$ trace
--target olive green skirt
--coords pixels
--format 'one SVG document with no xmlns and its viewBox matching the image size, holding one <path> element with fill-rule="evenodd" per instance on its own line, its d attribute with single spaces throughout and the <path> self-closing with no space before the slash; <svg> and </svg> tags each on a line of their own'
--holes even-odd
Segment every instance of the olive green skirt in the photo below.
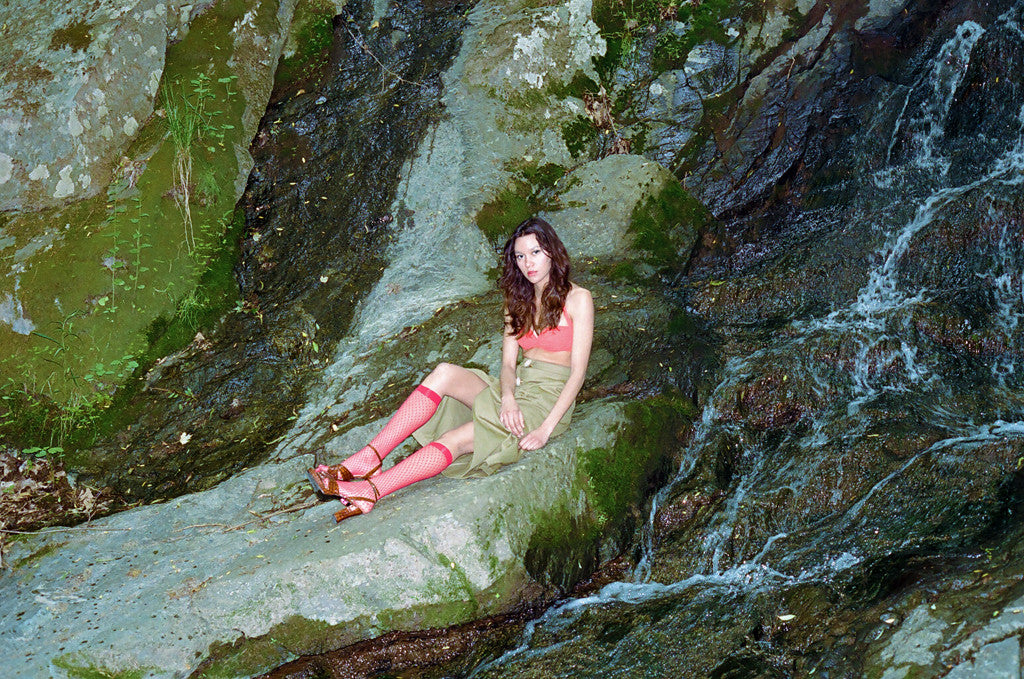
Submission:
<svg viewBox="0 0 1024 679">
<path fill-rule="evenodd" d="M 435 441 L 445 432 L 472 421 L 474 425 L 474 448 L 472 454 L 466 454 L 456 459 L 442 474 L 458 478 L 489 476 L 504 466 L 518 461 L 521 456 L 517 437 L 506 429 L 499 419 L 501 400 L 499 380 L 480 370 L 469 369 L 489 385 L 475 399 L 472 409 L 459 401 L 447 396 L 443 398 L 436 412 L 427 423 L 412 434 L 420 446 Z M 516 401 L 523 414 L 525 423 L 524 433 L 537 428 L 550 413 L 570 374 L 570 367 L 527 359 L 517 367 Z M 553 429 L 552 438 L 564 432 L 568 427 L 574 408 L 573 404 Z"/>
</svg>

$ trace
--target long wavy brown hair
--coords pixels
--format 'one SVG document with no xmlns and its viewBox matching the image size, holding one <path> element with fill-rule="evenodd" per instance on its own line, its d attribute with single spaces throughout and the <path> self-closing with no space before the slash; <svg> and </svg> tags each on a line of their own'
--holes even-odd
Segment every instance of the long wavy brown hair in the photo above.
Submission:
<svg viewBox="0 0 1024 679">
<path fill-rule="evenodd" d="M 570 278 L 571 268 L 567 250 L 549 223 L 538 217 L 531 217 L 517 226 L 503 248 L 503 272 L 497 284 L 504 296 L 505 313 L 513 335 L 519 338 L 532 329 L 538 334 L 547 328 L 555 328 L 560 319 L 571 284 Z M 534 306 L 534 287 L 520 270 L 515 259 L 515 243 L 518 238 L 531 234 L 535 235 L 541 248 L 551 258 L 551 269 L 548 283 L 543 291 L 539 310 Z"/>
</svg>

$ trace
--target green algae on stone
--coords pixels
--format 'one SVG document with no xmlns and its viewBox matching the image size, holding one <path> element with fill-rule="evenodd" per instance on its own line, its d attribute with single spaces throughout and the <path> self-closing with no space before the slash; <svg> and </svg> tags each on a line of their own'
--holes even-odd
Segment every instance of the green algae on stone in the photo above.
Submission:
<svg viewBox="0 0 1024 679">
<path fill-rule="evenodd" d="M 374 614 L 334 624 L 293 615 L 271 628 L 267 633 L 257 637 L 241 637 L 232 643 L 213 643 L 207 651 L 206 658 L 191 676 L 209 679 L 229 679 L 261 673 L 303 655 L 337 649 L 392 631 L 441 628 L 466 622 L 505 610 L 501 604 L 525 584 L 519 579 L 504 577 L 480 594 L 479 599 L 461 600 L 466 591 L 460 590 L 455 598 L 446 602 L 415 604 L 402 609 L 386 609 Z M 446 589 L 443 585 L 428 583 L 427 587 L 439 592 Z"/>
<path fill-rule="evenodd" d="M 86 653 L 69 653 L 53 659 L 52 664 L 64 671 L 69 679 L 141 679 L 158 669 L 154 667 L 144 667 L 117 669 L 98 661 L 92 661 Z"/>
<path fill-rule="evenodd" d="M 668 461 L 668 453 L 679 444 L 677 434 L 696 417 L 697 411 L 693 402 L 676 393 L 627 404 L 626 414 L 631 423 L 628 429 L 620 434 L 612 448 L 586 451 L 582 456 L 581 468 L 586 475 L 599 527 L 619 525 L 628 510 L 644 501 L 644 491 L 651 480 L 666 471 L 663 467 Z"/>
<path fill-rule="evenodd" d="M 9 566 L 14 570 L 28 566 L 35 561 L 39 560 L 56 551 L 66 544 L 66 542 L 54 541 L 44 545 L 27 556 L 21 558 Z M 19 536 L 13 536 L 16 538 Z"/>
<path fill-rule="evenodd" d="M 196 96 L 205 96 L 206 108 L 202 123 L 207 134 L 192 145 L 197 191 L 192 195 L 191 210 L 199 248 L 191 256 L 184 252 L 181 216 L 174 205 L 173 156 L 164 140 L 165 121 L 159 114 L 142 124 L 107 194 L 57 209 L 12 217 L 8 223 L 19 253 L 33 253 L 32 244 L 46 231 L 52 247 L 24 257 L 34 273 L 33 284 L 19 289 L 18 301 L 30 309 L 39 334 L 4 333 L 9 352 L 0 362 L 0 378 L 6 377 L 5 392 L 18 403 L 25 427 L 0 426 L 10 440 L 35 441 L 48 429 L 61 439 L 80 430 L 90 438 L 90 427 L 111 402 L 110 395 L 141 364 L 157 357 L 155 342 L 165 354 L 190 342 L 200 321 L 218 316 L 237 287 L 224 274 L 222 251 L 235 252 L 226 239 L 234 205 L 236 177 L 243 170 L 237 149 L 249 143 L 239 122 L 247 106 L 235 88 L 230 51 L 216 48 L 233 40 L 235 21 L 248 10 L 246 3 L 236 0 L 218 5 L 192 21 L 188 36 L 168 48 L 162 88 L 174 85 L 193 103 Z M 185 306 L 191 306 L 191 332 L 164 339 L 161 332 Z M 257 26 L 277 21 L 275 7 L 263 7 L 252 15 Z M 204 273 L 211 265 L 217 273 Z"/>
<path fill-rule="evenodd" d="M 330 51 L 334 36 L 333 19 L 337 11 L 333 3 L 328 0 L 300 0 L 296 5 L 290 30 L 290 34 L 275 75 L 275 81 L 279 87 L 313 78 L 319 70 L 328 64 Z"/>
<path fill-rule="evenodd" d="M 85 21 L 74 21 L 65 26 L 54 31 L 50 44 L 50 49 L 55 50 L 67 47 L 75 51 L 85 50 L 92 42 L 93 38 L 92 33 L 93 27 Z"/>
<path fill-rule="evenodd" d="M 600 136 L 600 131 L 596 128 L 591 119 L 583 115 L 577 115 L 572 119 L 562 124 L 561 129 L 562 138 L 572 158 L 586 157 L 591 155 L 590 150 L 593 144 Z"/>
<path fill-rule="evenodd" d="M 625 404 L 627 423 L 612 447 L 578 451 L 579 464 L 576 486 L 586 499 L 583 512 L 564 503 L 536 521 L 537 528 L 532 536 L 524 559 L 529 573 L 537 580 L 566 590 L 597 569 L 605 542 L 617 542 L 635 528 L 626 517 L 637 510 L 647 498 L 648 492 L 666 476 L 679 444 L 678 435 L 696 416 L 696 409 L 692 402 L 677 395 L 671 394 Z"/>
<path fill-rule="evenodd" d="M 509 168 L 517 173 L 507 184 L 479 209 L 475 217 L 476 224 L 492 244 L 499 247 L 511 231 L 521 222 L 546 210 L 557 209 L 560 204 L 558 197 L 559 182 L 565 177 L 567 169 L 555 163 L 520 162 Z"/>
<path fill-rule="evenodd" d="M 689 260 L 690 254 L 700 235 L 714 220 L 706 208 L 677 182 L 667 182 L 661 192 L 649 197 L 634 209 L 629 230 L 635 237 L 634 246 L 648 252 L 651 256 L 651 261 L 658 266 L 681 270 Z"/>
</svg>

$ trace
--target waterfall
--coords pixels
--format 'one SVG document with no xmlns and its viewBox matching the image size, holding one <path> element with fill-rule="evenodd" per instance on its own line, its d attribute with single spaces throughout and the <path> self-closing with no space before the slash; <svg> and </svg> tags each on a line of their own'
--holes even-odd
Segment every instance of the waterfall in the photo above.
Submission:
<svg viewBox="0 0 1024 679">
<path fill-rule="evenodd" d="M 990 31 L 1021 34 L 1015 7 L 985 28 L 973 21 L 963 21 L 945 42 L 933 48 L 933 56 L 912 85 L 895 86 L 864 130 L 882 137 L 884 165 L 865 173 L 850 215 L 874 214 L 878 245 L 864 284 L 851 301 L 817 318 L 795 320 L 744 355 L 729 358 L 695 428 L 693 439 L 673 480 L 655 495 L 646 526 L 639 537 L 639 558 L 629 580 L 607 584 L 597 594 L 560 603 L 528 626 L 518 647 L 477 668 L 471 676 L 490 676 L 561 653 L 567 645 L 588 643 L 581 631 L 589 615 L 613 606 L 622 611 L 651 602 L 684 600 L 696 612 L 716 600 L 730 605 L 771 589 L 830 578 L 864 561 L 855 536 L 879 534 L 865 524 L 865 509 L 886 499 L 886 493 L 911 470 L 941 456 L 972 451 L 993 441 L 1024 437 L 1024 397 L 1021 379 L 1021 318 L 1024 311 L 1022 220 L 1003 210 L 1024 181 L 1024 106 L 1020 100 L 1015 132 L 1000 140 L 978 140 L 977 168 L 960 168 L 951 153 L 948 123 L 976 49 Z M 990 407 L 970 411 L 957 406 L 957 395 L 971 390 L 955 381 L 940 351 L 920 339 L 920 317 L 948 291 L 915 282 L 918 252 L 932 231 L 959 218 L 989 228 L 992 255 L 971 274 L 991 291 L 991 320 L 977 354 L 992 377 Z M 695 567 L 669 582 L 658 568 L 657 515 L 679 485 L 687 482 L 702 459 L 714 459 L 716 448 L 729 436 L 742 444 L 742 469 L 703 527 L 699 553 L 687 559 Z M 807 392 L 822 403 L 803 428 L 776 445 L 746 435 L 728 413 L 739 389 L 779 364 L 800 371 Z M 860 472 L 856 454 L 878 436 L 874 412 L 896 398 L 940 434 L 864 484 L 858 497 L 844 499 L 841 481 Z M 757 515 L 751 506 L 770 505 L 780 494 L 807 495 L 814 491 L 824 500 L 805 521 L 795 511 L 750 537 L 743 522 Z M 627 676 L 640 660 L 629 660 L 627 647 L 616 644 L 605 661 L 608 676 Z M 818 489 L 821 479 L 836 479 L 834 486 Z"/>
</svg>

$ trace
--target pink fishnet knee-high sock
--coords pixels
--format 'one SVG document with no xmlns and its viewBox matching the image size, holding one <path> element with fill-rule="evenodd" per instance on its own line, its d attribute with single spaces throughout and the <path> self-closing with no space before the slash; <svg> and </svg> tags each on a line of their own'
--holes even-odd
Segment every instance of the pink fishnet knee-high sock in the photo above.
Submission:
<svg viewBox="0 0 1024 679">
<path fill-rule="evenodd" d="M 369 445 L 363 448 L 341 463 L 355 476 L 361 476 L 378 466 L 379 461 L 374 449 L 384 458 L 417 429 L 425 424 L 436 411 L 441 400 L 441 396 L 423 385 L 418 385 L 403 403 L 384 427 L 371 441 Z"/>
<path fill-rule="evenodd" d="M 402 461 L 372 477 L 372 485 L 367 481 L 338 482 L 338 487 L 343 497 L 354 504 L 364 513 L 368 513 L 375 506 L 372 501 L 351 499 L 356 497 L 371 500 L 375 497 L 374 490 L 382 497 L 411 484 L 437 475 L 450 465 L 453 459 L 452 455 L 448 448 L 438 442 L 431 442 Z"/>
</svg>

